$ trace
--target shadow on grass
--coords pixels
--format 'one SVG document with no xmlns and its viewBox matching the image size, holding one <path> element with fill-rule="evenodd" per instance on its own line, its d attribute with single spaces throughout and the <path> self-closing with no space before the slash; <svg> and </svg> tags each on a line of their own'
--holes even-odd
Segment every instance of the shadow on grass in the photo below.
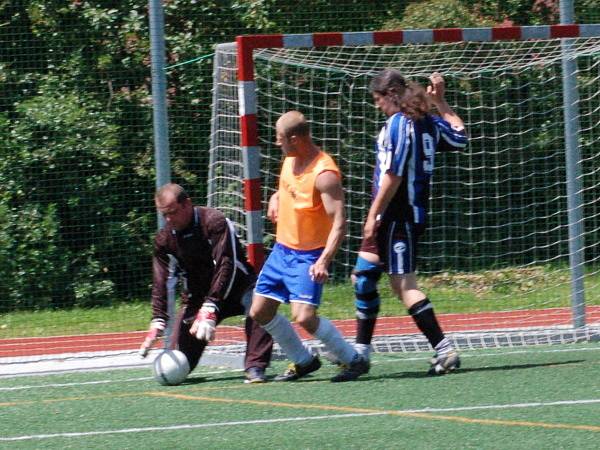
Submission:
<svg viewBox="0 0 600 450">
<path fill-rule="evenodd" d="M 219 382 L 226 381 L 238 381 L 243 384 L 244 379 L 243 375 L 239 375 L 223 377 L 213 377 L 193 376 L 186 379 L 181 385 L 194 385 L 198 384 Z"/>
<path fill-rule="evenodd" d="M 201 384 L 212 384 L 216 382 L 220 382 L 233 381 L 241 383 L 239 384 L 244 384 L 244 376 L 221 377 L 217 378 L 210 377 L 210 378 L 203 377 L 197 376 L 199 377 L 191 377 L 185 380 L 180 386 L 184 386 L 186 385 L 191 386 Z M 301 379 L 289 382 L 278 382 L 274 381 L 275 375 L 267 375 L 267 383 L 275 383 L 279 385 L 303 383 L 319 382 L 328 381 L 329 377 L 325 378 L 319 377 L 314 377 L 309 376 L 301 378 Z"/>
<path fill-rule="evenodd" d="M 451 373 L 450 375 L 455 376 L 472 372 L 508 371 L 526 369 L 541 367 L 546 367 L 573 364 L 585 362 L 585 360 L 571 360 L 567 361 L 557 362 L 522 364 L 479 367 L 462 367 Z M 374 376 L 363 376 L 358 380 L 396 379 L 412 379 L 431 378 L 424 369 L 423 371 L 406 371 L 384 375 Z"/>
<path fill-rule="evenodd" d="M 520 364 L 495 366 L 477 367 L 462 367 L 451 373 L 450 376 L 455 376 L 468 373 L 486 372 L 519 370 L 532 368 L 558 366 L 581 363 L 586 361 L 581 359 L 558 362 Z M 363 375 L 356 381 L 368 381 L 392 379 L 412 379 L 435 378 L 427 374 L 426 369 L 415 371 L 406 371 L 377 375 Z M 234 375 L 215 378 L 211 377 L 193 376 L 185 380 L 181 385 L 196 385 L 206 383 L 210 383 L 232 381 L 238 381 L 241 385 L 244 380 L 243 375 Z M 319 373 L 315 373 L 316 376 L 308 376 L 292 382 L 289 384 L 319 382 L 328 381 L 330 377 L 323 378 Z M 267 379 L 267 383 L 273 383 L 275 375 L 269 375 Z M 286 384 L 282 382 L 275 382 L 278 384 Z"/>
</svg>

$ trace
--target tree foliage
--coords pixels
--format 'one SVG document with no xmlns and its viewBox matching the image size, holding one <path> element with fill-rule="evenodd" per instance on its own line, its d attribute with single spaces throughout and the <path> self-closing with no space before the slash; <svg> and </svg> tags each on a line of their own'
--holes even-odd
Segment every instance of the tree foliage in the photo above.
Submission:
<svg viewBox="0 0 600 450">
<path fill-rule="evenodd" d="M 104 304 L 115 298 L 147 296 L 150 273 L 150 246 L 156 218 L 152 199 L 154 189 L 148 1 L 144 0 L 0 0 L 0 185 L 0 293 L 4 309 Z M 425 2 L 388 0 L 307 0 L 299 4 L 285 0 L 164 0 L 166 27 L 171 155 L 174 181 L 184 182 L 198 202 L 205 201 L 213 62 L 208 57 L 188 64 L 197 57 L 212 54 L 214 44 L 230 41 L 238 34 L 286 32 L 361 31 L 397 27 L 479 26 L 509 22 L 525 25 L 556 19 L 556 1 L 429 0 Z M 600 9 L 598 0 L 578 1 L 577 13 L 584 18 Z"/>
</svg>

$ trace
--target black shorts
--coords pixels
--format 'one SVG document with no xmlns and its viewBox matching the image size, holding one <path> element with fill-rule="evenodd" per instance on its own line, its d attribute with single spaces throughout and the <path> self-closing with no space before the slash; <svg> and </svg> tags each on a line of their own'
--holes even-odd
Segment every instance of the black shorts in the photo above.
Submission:
<svg viewBox="0 0 600 450">
<path fill-rule="evenodd" d="M 419 238 L 423 233 L 425 229 L 425 224 L 417 224 L 407 221 L 382 221 L 376 231 L 376 236 L 372 239 L 363 239 L 361 244 L 360 251 L 376 254 L 378 255 L 385 271 L 389 274 L 408 274 L 416 271 L 417 263 L 417 247 Z"/>
</svg>

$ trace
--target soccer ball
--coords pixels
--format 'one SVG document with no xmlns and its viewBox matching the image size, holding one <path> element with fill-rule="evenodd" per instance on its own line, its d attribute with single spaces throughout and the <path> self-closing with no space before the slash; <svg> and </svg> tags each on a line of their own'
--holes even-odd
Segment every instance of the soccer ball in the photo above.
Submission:
<svg viewBox="0 0 600 450">
<path fill-rule="evenodd" d="M 184 381 L 190 371 L 188 360 L 182 352 L 178 350 L 165 350 L 156 357 L 153 363 L 153 374 L 156 381 L 162 385 L 177 385 Z"/>
</svg>

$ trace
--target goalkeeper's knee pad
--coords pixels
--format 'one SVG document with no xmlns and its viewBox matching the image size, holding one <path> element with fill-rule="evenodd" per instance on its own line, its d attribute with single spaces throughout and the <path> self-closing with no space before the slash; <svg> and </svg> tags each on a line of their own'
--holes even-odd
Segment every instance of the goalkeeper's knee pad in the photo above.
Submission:
<svg viewBox="0 0 600 450">
<path fill-rule="evenodd" d="M 355 298 L 356 316 L 360 319 L 368 319 L 377 317 L 380 306 L 380 300 L 377 288 L 377 284 L 381 276 L 382 270 L 380 265 L 370 262 L 364 258 L 358 257 L 356 265 L 353 271 Z"/>
</svg>

